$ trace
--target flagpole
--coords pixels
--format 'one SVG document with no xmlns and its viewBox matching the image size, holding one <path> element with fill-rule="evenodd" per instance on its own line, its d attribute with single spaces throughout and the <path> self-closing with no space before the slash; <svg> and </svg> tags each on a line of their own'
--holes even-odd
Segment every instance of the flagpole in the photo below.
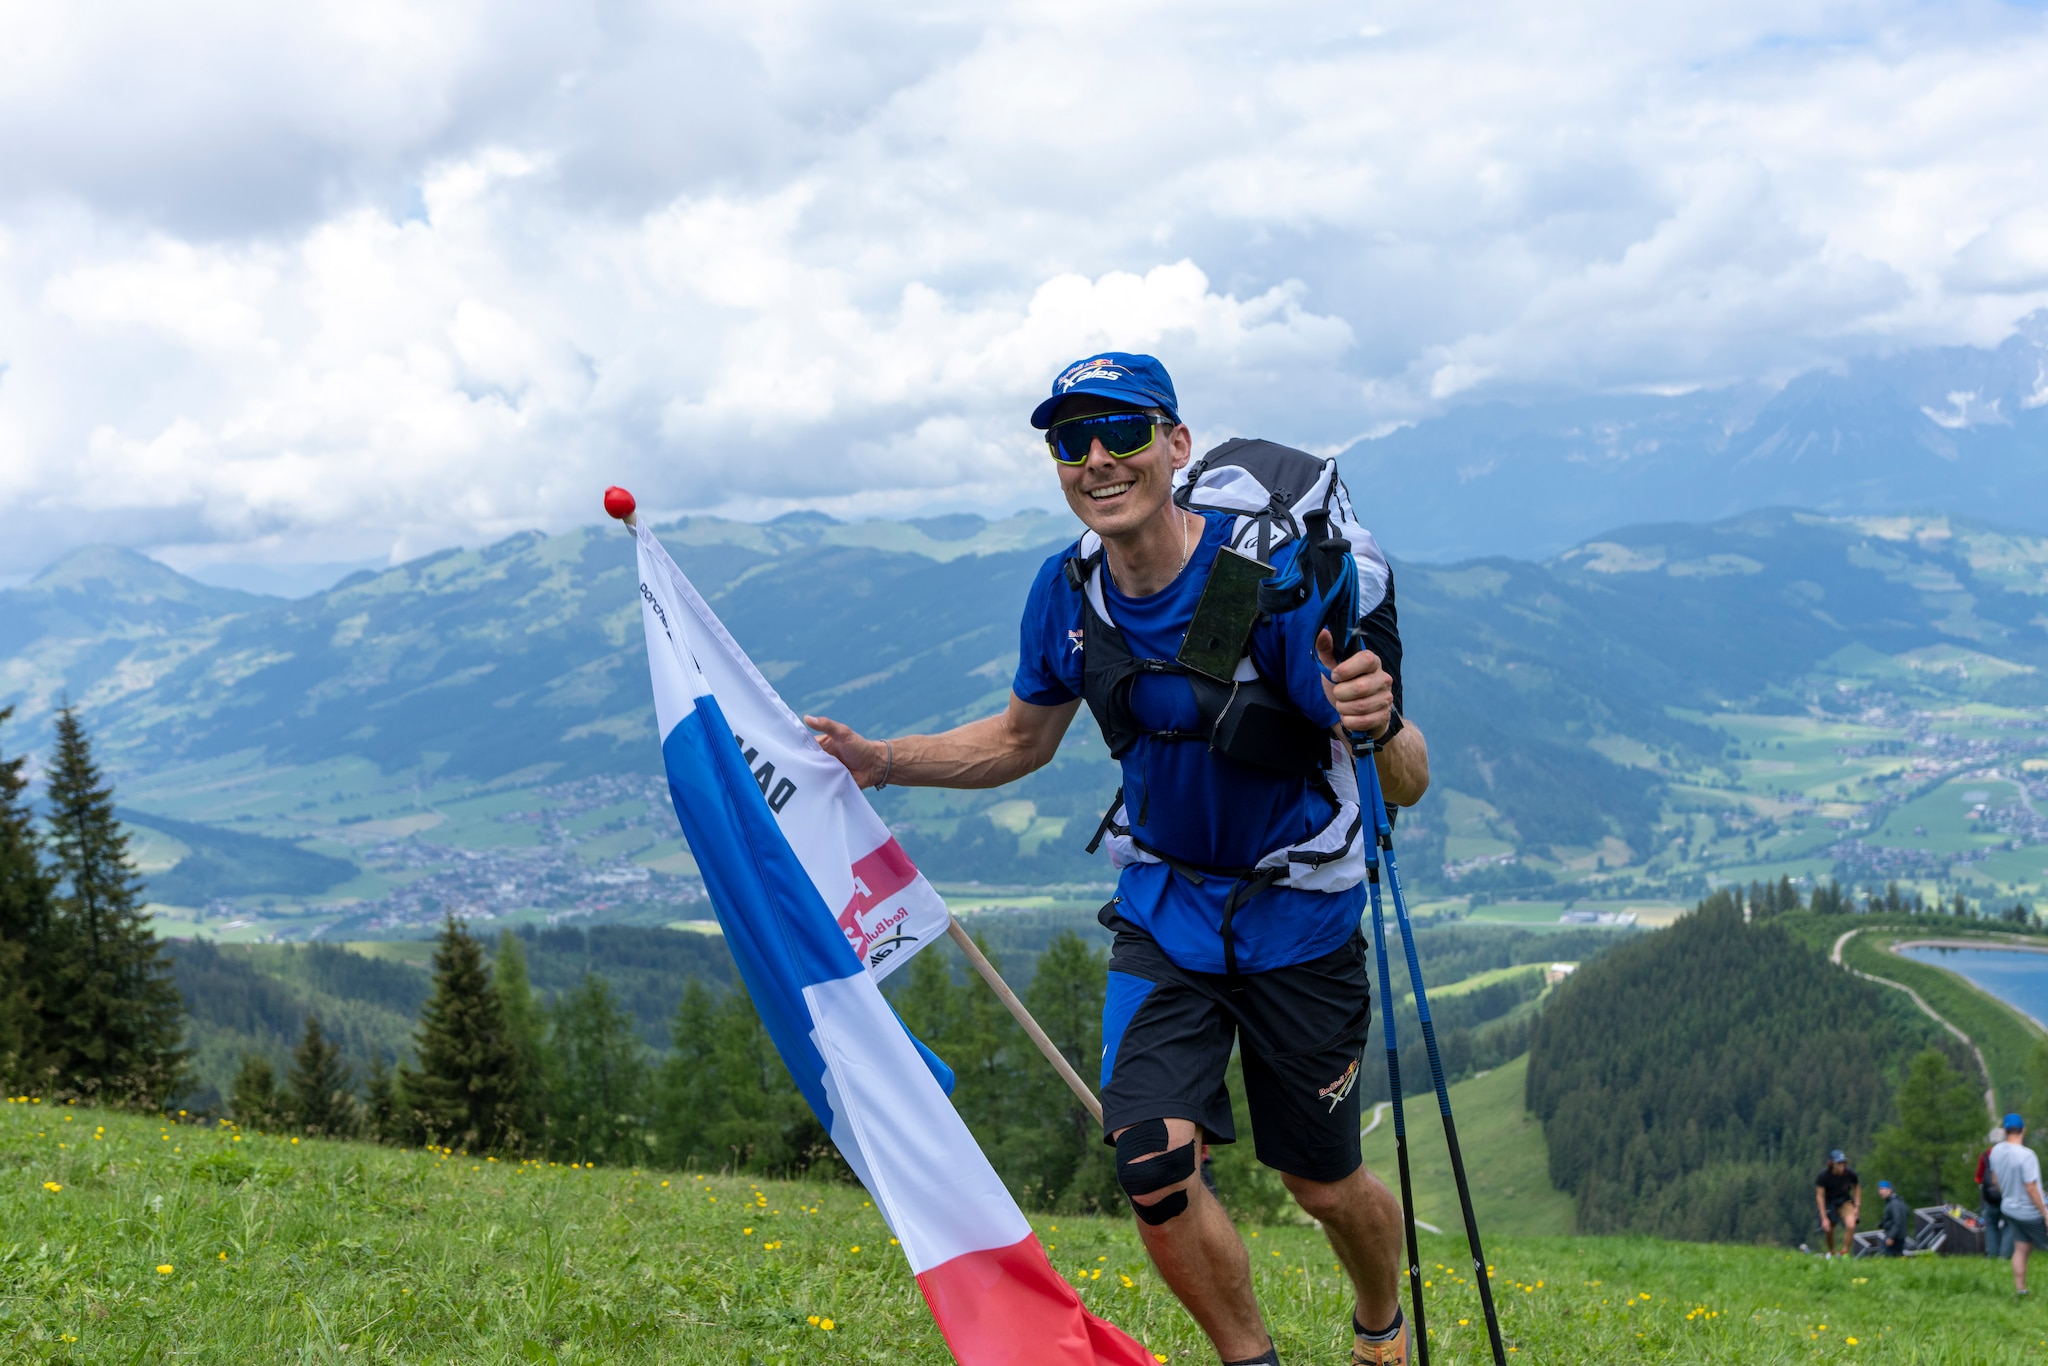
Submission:
<svg viewBox="0 0 2048 1366">
<path fill-rule="evenodd" d="M 949 920 L 949 936 L 1076 1096 L 1099 1124 L 1102 1119 L 1101 1103 L 1061 1052 L 1052 1042 L 995 968 L 956 920 Z"/>
</svg>

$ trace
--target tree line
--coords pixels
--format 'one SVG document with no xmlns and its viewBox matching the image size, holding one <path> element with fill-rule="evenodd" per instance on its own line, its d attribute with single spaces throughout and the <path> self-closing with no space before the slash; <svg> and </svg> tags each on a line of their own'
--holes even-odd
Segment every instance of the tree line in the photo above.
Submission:
<svg viewBox="0 0 2048 1366">
<path fill-rule="evenodd" d="M 10 1088 L 117 1104 L 153 1106 L 169 1103 L 189 1082 L 184 1007 L 162 947 L 142 910 L 141 884 L 128 859 L 126 835 L 115 815 L 112 791 L 94 760 L 87 734 L 74 709 L 66 706 L 55 717 L 56 745 L 46 771 L 47 820 L 39 821 L 27 799 L 26 757 L 0 758 L 0 1079 Z M 0 708 L 0 724 L 9 720 L 13 708 Z"/>
<path fill-rule="evenodd" d="M 1813 1178 L 1835 1146 L 1899 1166 L 1880 1174 L 1862 1163 L 1870 1186 L 1884 1173 L 1919 1193 L 1938 1184 L 1955 1196 L 1954 1169 L 1966 1148 L 1956 1106 L 1943 1099 L 1935 1125 L 1949 1155 L 1923 1161 L 1929 1092 L 1953 1098 L 1959 1073 L 1944 1034 L 1885 991 L 1839 970 L 1764 915 L 1746 924 L 1738 891 L 1714 893 L 1665 932 L 1626 945 L 1574 974 L 1533 1026 L 1526 1102 L 1545 1125 L 1553 1184 L 1576 1195 L 1580 1233 L 1634 1232 L 1706 1241 L 1798 1241 L 1813 1223 Z M 1974 1100 L 1970 1129 L 1983 1138 L 1983 1102 Z M 1903 1113 L 1894 1086 L 1914 1086 Z"/>
<path fill-rule="evenodd" d="M 2034 909 L 2017 899 L 2007 908 L 1988 903 L 1972 903 L 1959 891 L 1948 900 L 1927 900 L 1917 888 L 1902 888 L 1897 881 L 1888 882 L 1883 890 L 1867 886 L 1860 894 L 1835 880 L 1814 887 L 1810 901 L 1803 901 L 1799 888 L 1787 874 L 1775 882 L 1751 881 L 1746 901 L 1740 884 L 1724 890 L 1738 910 L 1747 909 L 1753 918 L 1763 918 L 1804 909 L 1820 915 L 1848 914 L 1937 916 L 1991 920 L 2019 927 L 2038 927 L 2041 922 Z"/>
<path fill-rule="evenodd" d="M 605 979 L 593 975 L 547 1001 L 531 987 L 522 939 L 507 930 L 489 953 L 467 926 L 450 918 L 437 938 L 430 985 L 409 1059 L 392 1069 L 379 1059 L 357 1077 L 313 1014 L 283 1076 L 261 1053 L 245 1055 L 226 1104 L 235 1121 L 254 1128 L 597 1162 L 851 1178 L 830 1140 L 797 1090 L 746 993 L 691 980 L 672 1020 L 670 1052 L 656 1058 Z M 1053 1208 L 1099 1208 L 1120 1199 L 1100 1132 L 989 992 L 957 977 L 937 951 L 912 961 L 891 995 L 905 1022 L 954 1069 L 954 1101 L 996 1166 L 1026 1202 Z M 1025 999 L 1076 1068 L 1091 1072 L 1099 1059 L 1106 953 L 1063 931 L 1041 955 Z"/>
<path fill-rule="evenodd" d="M 695 974 L 668 1023 L 666 1052 L 648 1047 L 649 1006 L 583 965 L 553 964 L 546 984 L 534 982 L 525 940 L 508 931 L 490 947 L 452 919 L 438 934 L 428 989 L 405 1047 L 372 1048 L 352 1066 L 341 1042 L 354 1026 L 314 1011 L 291 1017 L 298 1041 L 286 1066 L 259 1052 L 242 1053 L 223 1108 L 241 1124 L 268 1131 L 356 1137 L 583 1161 L 850 1176 L 781 1063 L 744 990 Z M 149 1108 L 200 1103 L 171 952 L 151 931 L 113 800 L 77 715 L 60 713 L 41 822 L 27 804 L 23 759 L 0 764 L 0 1073 L 11 1088 Z M 1026 1204 L 1059 1210 L 1118 1207 L 1113 1162 L 1095 1124 L 979 980 L 960 970 L 950 946 L 934 946 L 891 979 L 887 994 L 907 1025 L 955 1070 L 954 1103 L 999 1171 Z M 1025 1002 L 1083 1077 L 1097 1072 L 1107 952 L 1065 929 L 1036 953 Z M 1434 1011 L 1449 1079 L 1505 1062 L 1526 1048 L 1541 982 L 1533 972 L 1440 1000 Z M 1423 953 L 1443 983 L 1534 958 L 1591 957 L 1617 937 L 1606 931 L 1539 936 L 1426 929 Z M 1276 1179 L 1251 1159 L 1249 1141 L 1215 1150 L 1216 1175 L 1228 1199 L 1247 1212 L 1272 1213 L 1285 1199 Z M 1410 1075 L 1426 1074 L 1414 1005 L 1397 968 L 1395 1014 Z M 326 981 L 357 960 L 339 949 L 312 947 L 296 968 Z M 1386 1094 L 1381 1052 L 1370 1048 L 1359 1088 L 1369 1102 Z M 217 949 L 176 947 L 180 970 L 202 983 Z M 604 967 L 594 940 L 584 965 Z M 1240 1138 L 1249 1139 L 1250 1115 L 1238 1114 Z"/>
</svg>

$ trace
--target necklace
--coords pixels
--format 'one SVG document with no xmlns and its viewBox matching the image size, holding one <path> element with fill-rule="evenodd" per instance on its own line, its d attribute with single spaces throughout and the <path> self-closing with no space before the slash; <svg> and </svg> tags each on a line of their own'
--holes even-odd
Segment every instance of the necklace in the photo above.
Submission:
<svg viewBox="0 0 2048 1366">
<path fill-rule="evenodd" d="M 1175 510 L 1179 518 L 1182 531 L 1182 555 L 1174 576 L 1167 581 L 1171 583 L 1184 571 L 1190 556 L 1189 534 L 1191 524 L 1194 519 L 1190 514 L 1176 506 Z M 1105 555 L 1104 567 L 1113 585 L 1116 581 L 1116 577 L 1111 559 Z"/>
</svg>

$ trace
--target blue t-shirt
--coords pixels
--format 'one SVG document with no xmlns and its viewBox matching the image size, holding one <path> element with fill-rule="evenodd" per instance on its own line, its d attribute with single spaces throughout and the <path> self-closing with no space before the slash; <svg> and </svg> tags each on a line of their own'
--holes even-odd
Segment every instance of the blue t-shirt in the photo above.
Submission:
<svg viewBox="0 0 2048 1366">
<path fill-rule="evenodd" d="M 1201 742 L 1155 740 L 1148 735 L 1137 740 L 1122 758 L 1125 809 L 1139 841 L 1198 867 L 1250 867 L 1268 852 L 1306 840 L 1329 821 L 1332 801 L 1309 779 L 1283 776 L 1223 758 Z M 1240 972 L 1260 972 L 1314 959 L 1341 945 L 1357 927 L 1366 890 L 1361 886 L 1334 893 L 1271 887 L 1235 911 L 1231 933 Z M 1151 935 L 1173 961 L 1192 972 L 1224 972 L 1220 920 L 1231 880 L 1212 877 L 1197 886 L 1160 863 L 1138 863 L 1121 870 L 1118 912 Z M 1082 596 L 1063 576 L 1073 546 L 1046 560 L 1033 585 L 1022 618 L 1020 660 L 1012 690 L 1025 703 L 1055 707 L 1082 696 Z M 1235 518 L 1226 514 L 1205 514 L 1203 538 L 1174 582 L 1147 598 L 1126 597 L 1105 573 L 1103 589 L 1109 613 L 1135 657 L 1175 658 L 1210 570 Z M 1314 597 L 1304 606 L 1254 627 L 1250 653 L 1256 669 L 1318 726 L 1334 726 L 1340 718 L 1326 697 L 1315 647 L 1324 605 Z M 1146 731 L 1197 728 L 1199 715 L 1186 677 L 1145 673 L 1135 678 L 1130 697 L 1136 721 Z M 1275 573 L 1285 573 L 1298 542 L 1275 552 Z"/>
</svg>

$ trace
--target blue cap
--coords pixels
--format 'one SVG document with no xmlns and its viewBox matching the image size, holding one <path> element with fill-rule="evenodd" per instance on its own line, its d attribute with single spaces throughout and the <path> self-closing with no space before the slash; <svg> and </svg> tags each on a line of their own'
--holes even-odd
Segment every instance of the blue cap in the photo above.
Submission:
<svg viewBox="0 0 2048 1366">
<path fill-rule="evenodd" d="M 1878 1189 L 1883 1190 L 1888 1190 L 1893 1188 L 1893 1184 L 1887 1179 L 1881 1179 L 1878 1183 Z"/>
<path fill-rule="evenodd" d="M 2002 1126 L 2009 1131 L 2023 1130 L 2025 1126 L 2023 1119 L 2018 1113 L 2007 1113 L 2002 1122 Z"/>
<path fill-rule="evenodd" d="M 1032 427 L 1042 430 L 1048 428 L 1061 401 L 1070 396 L 1088 394 L 1144 408 L 1161 407 L 1177 425 L 1179 421 L 1175 390 L 1165 367 L 1153 356 L 1132 353 L 1100 352 L 1066 367 L 1052 383 L 1051 396 L 1036 407 L 1031 416 Z"/>
<path fill-rule="evenodd" d="M 1828 1154 L 1830 1162 L 1846 1162 L 1846 1155 L 1841 1149 L 1834 1149 Z"/>
</svg>

